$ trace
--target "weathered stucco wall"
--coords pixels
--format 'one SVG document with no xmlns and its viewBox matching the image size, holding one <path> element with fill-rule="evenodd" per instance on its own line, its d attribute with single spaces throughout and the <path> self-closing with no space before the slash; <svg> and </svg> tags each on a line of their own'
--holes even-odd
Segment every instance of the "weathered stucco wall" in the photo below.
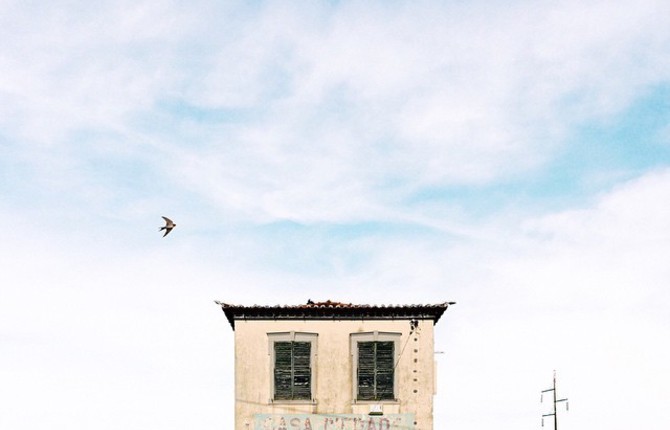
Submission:
<svg viewBox="0 0 670 430">
<path fill-rule="evenodd" d="M 432 414 L 434 386 L 433 320 L 419 320 L 417 331 L 411 332 L 410 321 L 406 320 L 287 320 L 273 321 L 241 320 L 235 321 L 235 387 L 236 409 L 235 430 L 254 430 L 254 414 L 369 414 L 371 404 L 382 404 L 384 414 L 415 414 L 414 430 L 433 430 Z M 354 382 L 350 334 L 373 331 L 400 333 L 401 337 L 397 344 L 399 359 L 396 369 L 396 401 L 355 402 Z M 314 398 L 313 402 L 272 402 L 271 383 L 271 354 L 268 333 L 287 332 L 298 332 L 317 333 L 315 364 L 312 379 Z"/>
</svg>

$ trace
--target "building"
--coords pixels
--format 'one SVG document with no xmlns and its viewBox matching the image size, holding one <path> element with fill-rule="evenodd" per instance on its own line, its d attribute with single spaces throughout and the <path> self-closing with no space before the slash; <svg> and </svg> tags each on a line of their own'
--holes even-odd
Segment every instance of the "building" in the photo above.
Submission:
<svg viewBox="0 0 670 430">
<path fill-rule="evenodd" d="M 307 304 L 294 306 L 239 306 L 218 302 L 235 333 L 235 430 L 433 430 L 433 397 L 435 390 L 434 326 L 450 304 L 386 306 L 356 305 L 328 301 L 315 303 L 310 300 Z"/>
</svg>

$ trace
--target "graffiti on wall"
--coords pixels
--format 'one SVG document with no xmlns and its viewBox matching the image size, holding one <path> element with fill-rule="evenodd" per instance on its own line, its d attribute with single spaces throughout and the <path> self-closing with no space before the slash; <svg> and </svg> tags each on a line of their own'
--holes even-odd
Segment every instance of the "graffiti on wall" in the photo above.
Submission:
<svg viewBox="0 0 670 430">
<path fill-rule="evenodd" d="M 414 430 L 414 414 L 393 414 L 378 416 L 342 414 L 254 414 L 254 430 Z"/>
</svg>

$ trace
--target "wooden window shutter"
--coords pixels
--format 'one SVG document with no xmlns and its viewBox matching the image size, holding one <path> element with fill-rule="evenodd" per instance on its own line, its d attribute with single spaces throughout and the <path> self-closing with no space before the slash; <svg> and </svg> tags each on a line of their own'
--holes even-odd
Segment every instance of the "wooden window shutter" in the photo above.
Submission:
<svg viewBox="0 0 670 430">
<path fill-rule="evenodd" d="M 390 400 L 394 399 L 394 369 L 395 365 L 394 360 L 394 342 L 389 341 L 387 342 L 376 342 L 376 393 L 377 399 L 386 400 Z"/>
<path fill-rule="evenodd" d="M 311 342 L 274 342 L 275 357 L 274 376 L 274 400 L 311 400 Z"/>
<path fill-rule="evenodd" d="M 394 342 L 389 341 L 387 342 L 358 342 L 358 368 L 357 372 L 358 400 L 394 400 Z"/>
</svg>

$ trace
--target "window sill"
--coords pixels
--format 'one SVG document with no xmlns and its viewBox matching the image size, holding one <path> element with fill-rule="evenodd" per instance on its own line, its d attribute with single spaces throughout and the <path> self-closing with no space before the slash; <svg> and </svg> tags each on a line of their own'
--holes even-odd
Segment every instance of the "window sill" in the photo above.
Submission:
<svg viewBox="0 0 670 430">
<path fill-rule="evenodd" d="M 311 400 L 271 400 L 269 401 L 269 405 L 316 405 L 317 401 L 315 399 Z"/>
<path fill-rule="evenodd" d="M 387 400 L 389 399 L 385 400 L 355 400 L 351 403 L 354 405 L 359 404 L 364 405 L 385 404 L 400 404 L 400 400 L 398 399 Z"/>
</svg>

